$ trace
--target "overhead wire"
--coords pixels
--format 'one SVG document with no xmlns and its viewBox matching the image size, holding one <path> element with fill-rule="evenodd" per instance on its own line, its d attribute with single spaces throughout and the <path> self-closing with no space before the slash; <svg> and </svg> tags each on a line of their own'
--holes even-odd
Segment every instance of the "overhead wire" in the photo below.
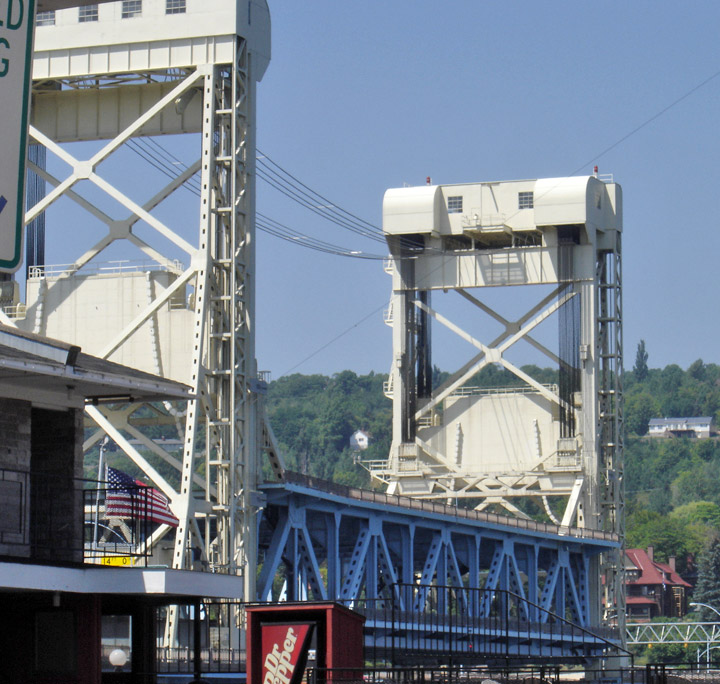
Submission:
<svg viewBox="0 0 720 684">
<path fill-rule="evenodd" d="M 289 242 L 339 256 L 355 257 L 360 259 L 381 260 L 386 259 L 385 255 L 365 253 L 357 250 L 348 250 L 328 242 L 313 238 L 297 231 L 259 212 L 256 212 L 256 226 L 263 231 L 285 240 Z"/>
<path fill-rule="evenodd" d="M 325 217 L 347 225 L 353 225 L 355 230 L 372 239 L 380 239 L 384 241 L 384 234 L 381 228 L 361 218 L 339 206 L 323 195 L 315 191 L 279 165 L 266 154 L 257 149 L 257 160 L 258 170 L 271 175 L 281 184 L 292 189 L 296 193 L 315 203 L 317 209 L 322 211 Z"/>
<path fill-rule="evenodd" d="M 370 312 L 320 347 L 292 367 L 282 373 L 279 377 L 283 377 L 314 357 L 340 339 L 369 319 L 380 311 L 385 308 L 385 303 Z"/>
<path fill-rule="evenodd" d="M 371 260 L 381 260 L 387 257 L 383 254 L 374 254 L 359 250 L 345 248 L 304 234 L 257 211 L 256 216 L 256 225 L 259 230 L 290 243 L 332 255 Z M 188 168 L 185 163 L 159 143 L 152 138 L 129 139 L 128 145 L 135 153 L 156 169 L 168 177 L 175 178 L 183 171 Z M 199 197 L 201 193 L 200 183 L 195 175 L 182 184 L 184 188 Z"/>
<path fill-rule="evenodd" d="M 343 228 L 380 243 L 386 244 L 386 239 L 384 231 L 374 224 L 346 210 L 311 188 L 275 162 L 266 154 L 258 149 L 256 173 L 259 178 L 289 198 L 329 221 Z M 396 244 L 410 253 L 406 256 L 396 256 L 396 258 L 414 258 L 411 252 L 419 250 L 416 241 L 409 237 L 401 235 L 394 235 Z M 435 247 L 425 246 L 423 252 L 443 252 Z"/>
<path fill-rule="evenodd" d="M 385 242 L 384 238 L 382 238 L 374 234 L 366 232 L 352 223 L 336 217 L 331 213 L 324 211 L 323 207 L 315 205 L 301 195 L 286 187 L 281 183 L 266 174 L 258 167 L 256 170 L 257 177 L 262 180 L 282 194 L 296 202 L 310 211 L 323 218 L 362 237 L 378 242 Z"/>
</svg>

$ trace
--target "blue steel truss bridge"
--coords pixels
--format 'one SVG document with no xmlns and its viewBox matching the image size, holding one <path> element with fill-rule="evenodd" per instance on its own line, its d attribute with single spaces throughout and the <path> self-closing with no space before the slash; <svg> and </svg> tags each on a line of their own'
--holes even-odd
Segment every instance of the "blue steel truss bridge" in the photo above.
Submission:
<svg viewBox="0 0 720 684">
<path fill-rule="evenodd" d="M 265 500 L 259 526 L 259 601 L 338 601 L 366 615 L 366 646 L 379 660 L 418 662 L 419 656 L 429 662 L 446 663 L 478 658 L 503 660 L 580 661 L 622 651 L 621 633 L 603 626 L 591 606 L 591 561 L 597 555 L 620 545 L 616 536 L 601 531 L 558 526 L 337 485 L 287 472 L 284 482 L 263 485 Z"/>
</svg>

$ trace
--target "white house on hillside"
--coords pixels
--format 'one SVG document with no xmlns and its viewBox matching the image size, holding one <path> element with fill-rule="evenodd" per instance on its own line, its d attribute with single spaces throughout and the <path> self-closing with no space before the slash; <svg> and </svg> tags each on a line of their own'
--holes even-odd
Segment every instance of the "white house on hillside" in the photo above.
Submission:
<svg viewBox="0 0 720 684">
<path fill-rule="evenodd" d="M 369 435 L 362 430 L 358 430 L 350 437 L 350 444 L 351 448 L 355 451 L 362 451 L 368 448 L 369 442 Z"/>
<path fill-rule="evenodd" d="M 673 417 L 669 418 L 654 418 L 649 421 L 649 436 L 661 437 L 682 436 L 689 436 L 699 438 L 709 438 L 714 431 L 713 421 L 712 417 L 690 417 L 684 418 Z"/>
</svg>

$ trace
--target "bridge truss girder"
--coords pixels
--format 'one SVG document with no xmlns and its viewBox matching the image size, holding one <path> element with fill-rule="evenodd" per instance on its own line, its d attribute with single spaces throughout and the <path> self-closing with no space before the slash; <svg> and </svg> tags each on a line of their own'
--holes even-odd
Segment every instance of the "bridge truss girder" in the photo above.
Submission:
<svg viewBox="0 0 720 684">
<path fill-rule="evenodd" d="M 627 623 L 626 628 L 627 645 L 683 644 L 697 643 L 706 645 L 716 643 L 720 646 L 720 623 L 684 622 L 665 622 L 661 623 Z"/>
<path fill-rule="evenodd" d="M 559 528 L 532 531 L 510 518 L 495 515 L 496 524 L 457 517 L 453 508 L 435 504 L 432 516 L 404 497 L 373 496 L 366 492 L 357 499 L 331 485 L 325 492 L 315 480 L 311 486 L 294 476 L 281 485 L 262 485 L 267 501 L 260 519 L 258 600 L 277 600 L 281 595 L 289 600 L 338 600 L 351 604 L 361 596 L 367 601 L 396 602 L 400 610 L 420 611 L 425 608 L 429 586 L 449 586 L 471 590 L 496 590 L 510 592 L 522 601 L 531 621 L 544 622 L 552 612 L 566 617 L 581 627 L 590 629 L 599 625 L 599 618 L 591 603 L 588 585 L 593 558 L 618 544 L 615 538 L 594 536 L 577 529 L 561 535 Z M 412 606 L 397 586 L 418 585 Z M 476 615 L 488 615 L 489 605 L 481 603 L 475 609 Z"/>
</svg>

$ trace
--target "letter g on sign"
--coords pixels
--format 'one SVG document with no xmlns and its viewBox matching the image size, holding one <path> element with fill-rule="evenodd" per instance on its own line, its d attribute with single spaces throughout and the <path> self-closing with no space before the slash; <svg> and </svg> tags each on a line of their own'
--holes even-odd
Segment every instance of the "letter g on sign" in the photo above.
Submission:
<svg viewBox="0 0 720 684">
<path fill-rule="evenodd" d="M 7 75 L 9 68 L 9 60 L 6 58 L 0 58 L 0 78 L 1 78 Z M 7 40 L 3 38 L 0 38 L 0 47 L 2 48 L 9 49 L 10 46 Z"/>
</svg>

